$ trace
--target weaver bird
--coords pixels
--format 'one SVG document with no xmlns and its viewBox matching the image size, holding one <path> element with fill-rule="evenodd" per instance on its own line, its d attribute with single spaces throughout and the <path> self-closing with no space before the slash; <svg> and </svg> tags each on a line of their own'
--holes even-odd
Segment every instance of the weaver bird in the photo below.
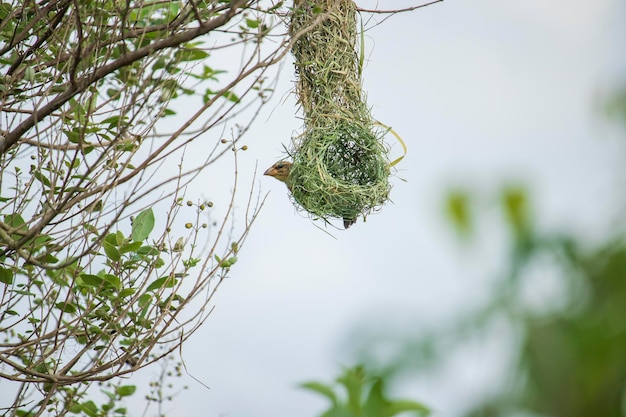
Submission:
<svg viewBox="0 0 626 417">
<path fill-rule="evenodd" d="M 288 161 L 278 161 L 264 172 L 264 176 L 265 175 L 271 176 L 282 182 L 286 184 L 287 188 L 291 191 L 291 187 L 289 181 L 289 175 L 292 167 L 292 163 Z M 347 229 L 355 223 L 356 219 L 343 218 L 344 229 Z"/>
</svg>

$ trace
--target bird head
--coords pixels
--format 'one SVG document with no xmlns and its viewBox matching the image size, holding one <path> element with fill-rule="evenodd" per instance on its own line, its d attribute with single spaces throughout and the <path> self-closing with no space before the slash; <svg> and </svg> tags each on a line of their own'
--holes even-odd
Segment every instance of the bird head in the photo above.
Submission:
<svg viewBox="0 0 626 417">
<path fill-rule="evenodd" d="M 285 182 L 287 181 L 292 165 L 292 163 L 288 161 L 278 161 L 264 172 L 264 175 L 272 176 L 273 177 L 280 181 Z"/>
<path fill-rule="evenodd" d="M 291 192 L 291 185 L 288 180 L 292 166 L 292 162 L 286 161 L 278 161 L 264 172 L 264 176 L 265 175 L 271 176 L 282 182 L 286 183 L 287 187 Z M 344 217 L 343 220 L 344 228 L 347 229 L 351 226 L 356 222 L 356 216 L 353 218 Z"/>
</svg>

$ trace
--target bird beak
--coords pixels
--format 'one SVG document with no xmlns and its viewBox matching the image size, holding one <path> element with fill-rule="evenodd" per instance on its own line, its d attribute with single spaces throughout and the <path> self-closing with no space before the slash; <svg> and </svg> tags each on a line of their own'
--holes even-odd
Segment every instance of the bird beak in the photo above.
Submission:
<svg viewBox="0 0 626 417">
<path fill-rule="evenodd" d="M 263 175 L 271 176 L 275 176 L 276 172 L 275 168 L 272 166 L 265 171 Z"/>
</svg>

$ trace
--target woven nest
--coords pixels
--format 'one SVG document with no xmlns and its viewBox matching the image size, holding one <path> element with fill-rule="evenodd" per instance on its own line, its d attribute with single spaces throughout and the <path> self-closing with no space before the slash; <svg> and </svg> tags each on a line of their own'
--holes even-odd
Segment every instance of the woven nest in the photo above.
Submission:
<svg viewBox="0 0 626 417">
<path fill-rule="evenodd" d="M 382 140 L 385 132 L 375 126 L 363 96 L 361 84 L 361 61 L 357 52 L 357 30 L 356 7 L 351 0 L 295 0 L 290 31 L 296 40 L 292 49 L 295 60 L 297 79 L 296 93 L 304 115 L 304 132 L 295 139 L 289 152 L 293 160 L 289 181 L 294 199 L 306 211 L 321 218 L 334 217 L 354 219 L 361 215 L 366 215 L 387 201 L 390 187 L 388 180 L 390 173 L 387 148 Z"/>
</svg>

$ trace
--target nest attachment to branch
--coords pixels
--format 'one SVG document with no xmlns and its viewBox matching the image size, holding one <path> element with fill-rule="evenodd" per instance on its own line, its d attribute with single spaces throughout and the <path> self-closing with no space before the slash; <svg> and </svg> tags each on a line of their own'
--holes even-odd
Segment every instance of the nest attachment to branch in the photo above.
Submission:
<svg viewBox="0 0 626 417">
<path fill-rule="evenodd" d="M 363 97 L 361 82 L 362 60 L 357 52 L 357 30 L 356 7 L 352 0 L 294 0 L 290 31 L 295 40 L 292 52 L 295 58 L 297 81 L 296 93 L 304 114 L 304 132 L 294 140 L 288 153 L 294 158 L 289 180 L 294 200 L 305 210 L 315 216 L 323 218 L 332 217 L 354 219 L 361 215 L 366 215 L 387 202 L 390 188 L 388 180 L 390 173 L 387 148 L 383 143 L 384 130 L 376 127 Z"/>
</svg>

